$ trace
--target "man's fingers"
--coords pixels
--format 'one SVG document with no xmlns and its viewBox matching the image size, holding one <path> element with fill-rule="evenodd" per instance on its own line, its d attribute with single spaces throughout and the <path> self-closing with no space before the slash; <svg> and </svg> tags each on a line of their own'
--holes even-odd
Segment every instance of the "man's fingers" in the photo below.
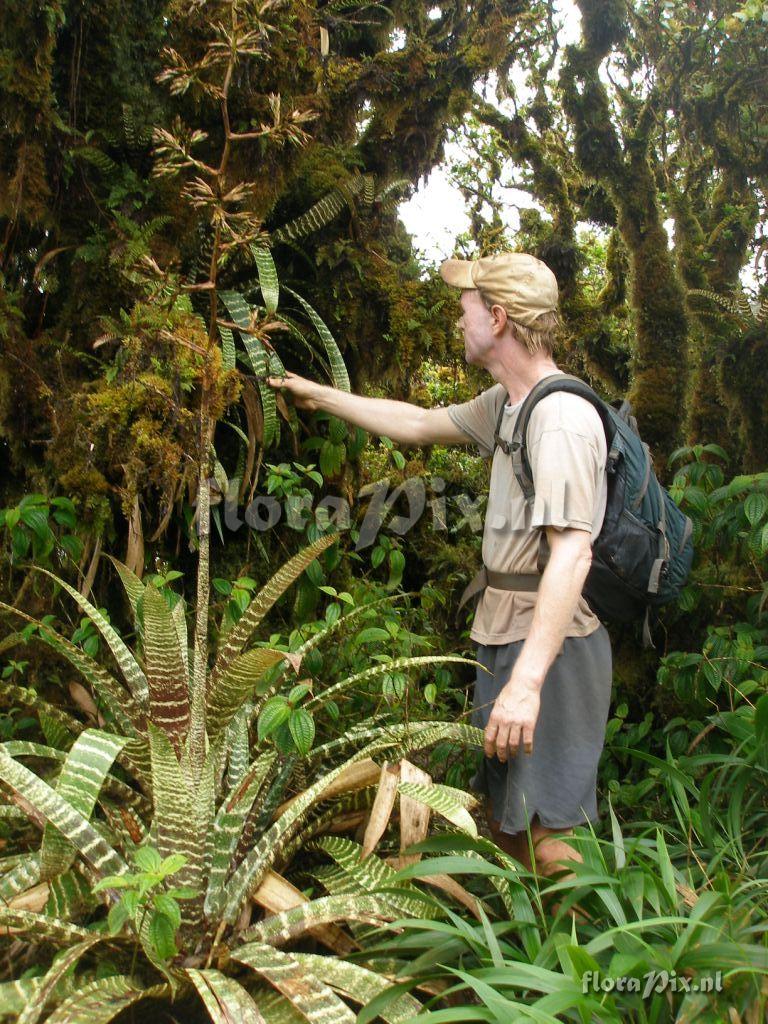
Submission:
<svg viewBox="0 0 768 1024">
<path fill-rule="evenodd" d="M 511 756 L 516 757 L 518 753 L 519 745 L 520 741 L 521 727 L 519 724 L 514 724 L 510 730 L 508 742 L 508 749 Z"/>
<path fill-rule="evenodd" d="M 492 757 L 496 749 L 496 736 L 498 729 L 498 724 L 490 720 L 486 727 L 484 737 L 484 752 L 487 757 Z"/>
<path fill-rule="evenodd" d="M 495 753 L 501 763 L 505 763 L 507 759 L 507 748 L 509 736 L 509 725 L 502 723 L 499 727 L 495 745 L 496 749 Z"/>
<path fill-rule="evenodd" d="M 524 750 L 526 754 L 532 754 L 533 750 L 533 735 L 534 729 L 530 726 L 525 726 L 523 729 L 523 738 Z"/>
</svg>

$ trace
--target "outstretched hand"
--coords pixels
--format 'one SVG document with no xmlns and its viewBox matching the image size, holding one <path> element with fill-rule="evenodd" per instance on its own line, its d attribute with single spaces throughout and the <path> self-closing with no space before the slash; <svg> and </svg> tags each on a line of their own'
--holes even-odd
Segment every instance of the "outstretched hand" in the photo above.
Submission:
<svg viewBox="0 0 768 1024">
<path fill-rule="evenodd" d="M 322 386 L 313 381 L 309 380 L 287 370 L 284 376 L 270 376 L 266 378 L 266 383 L 271 387 L 289 392 L 296 406 L 303 409 L 314 410 L 318 408 L 318 391 Z"/>
</svg>

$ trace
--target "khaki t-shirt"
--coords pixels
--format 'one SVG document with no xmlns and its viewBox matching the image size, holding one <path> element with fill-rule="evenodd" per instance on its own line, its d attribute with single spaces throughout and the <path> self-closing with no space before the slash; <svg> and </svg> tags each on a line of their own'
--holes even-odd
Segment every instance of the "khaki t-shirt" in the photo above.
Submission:
<svg viewBox="0 0 768 1024">
<path fill-rule="evenodd" d="M 493 456 L 482 549 L 483 562 L 490 570 L 505 572 L 536 573 L 541 527 L 576 528 L 590 532 L 594 541 L 600 530 L 605 512 L 607 493 L 605 436 L 599 414 L 587 400 L 572 394 L 557 391 L 540 400 L 530 417 L 527 435 L 528 453 L 536 493 L 532 509 L 525 500 L 512 470 L 512 459 L 498 447 L 493 452 L 496 421 L 507 391 L 498 383 L 469 402 L 448 406 L 447 411 L 457 427 L 478 446 L 483 457 Z M 537 593 L 513 592 L 487 587 L 479 600 L 470 634 L 472 639 L 483 644 L 501 644 L 525 638 L 530 630 Z M 586 636 L 598 628 L 600 623 L 582 595 L 566 636 Z M 506 405 L 500 431 L 502 439 L 511 440 L 522 401 L 514 405 Z"/>
</svg>

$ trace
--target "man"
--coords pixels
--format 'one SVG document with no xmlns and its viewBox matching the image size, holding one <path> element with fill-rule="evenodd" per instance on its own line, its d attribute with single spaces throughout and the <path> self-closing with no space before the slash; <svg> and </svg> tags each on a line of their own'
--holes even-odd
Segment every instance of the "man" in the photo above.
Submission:
<svg viewBox="0 0 768 1024">
<path fill-rule="evenodd" d="M 553 358 L 558 296 L 555 277 L 542 261 L 523 253 L 506 253 L 473 261 L 447 260 L 440 271 L 447 283 L 460 289 L 466 362 L 485 368 L 497 383 L 469 402 L 436 409 L 345 393 L 290 374 L 269 381 L 290 391 L 299 407 L 323 410 L 367 430 L 406 444 L 476 444 L 484 456 L 493 458 L 483 540 L 483 563 L 497 573 L 536 574 L 543 533 L 550 552 L 536 591 L 514 591 L 487 586 L 480 597 L 470 635 L 478 644 L 478 661 L 490 671 L 477 671 L 473 719 L 485 732 L 485 759 L 474 783 L 486 794 L 489 823 L 496 842 L 529 867 L 527 825 L 534 845 L 536 870 L 547 875 L 565 858 L 580 859 L 576 851 L 556 834 L 569 835 L 576 824 L 597 819 L 596 774 L 605 734 L 612 682 L 611 650 L 608 634 L 580 594 L 591 563 L 591 543 L 600 530 L 606 502 L 606 442 L 599 416 L 589 401 L 560 391 L 542 398 L 531 415 L 526 439 L 536 494 L 532 505 L 527 504 L 512 471 L 512 459 L 493 441 L 498 420 L 500 438 L 510 441 L 522 402 L 537 382 L 559 370 Z"/>
</svg>

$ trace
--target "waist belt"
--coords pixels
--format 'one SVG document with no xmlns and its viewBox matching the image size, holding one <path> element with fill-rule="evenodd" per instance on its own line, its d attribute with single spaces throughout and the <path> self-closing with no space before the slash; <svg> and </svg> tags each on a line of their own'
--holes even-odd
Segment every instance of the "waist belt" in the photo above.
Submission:
<svg viewBox="0 0 768 1024">
<path fill-rule="evenodd" d="M 458 626 L 459 612 L 468 601 L 478 596 L 489 586 L 495 589 L 523 592 L 536 592 L 541 578 L 541 574 L 527 574 L 500 572 L 493 571 L 485 566 L 474 576 L 463 592 L 457 609 L 456 620 Z"/>
</svg>

